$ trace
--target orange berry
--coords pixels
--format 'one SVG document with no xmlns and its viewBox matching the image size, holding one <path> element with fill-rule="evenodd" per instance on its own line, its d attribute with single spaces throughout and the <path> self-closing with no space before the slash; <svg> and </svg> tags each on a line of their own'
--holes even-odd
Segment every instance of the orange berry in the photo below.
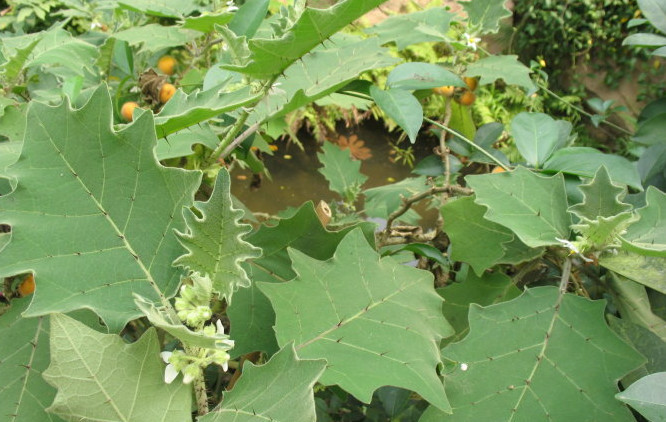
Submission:
<svg viewBox="0 0 666 422">
<path fill-rule="evenodd" d="M 506 171 L 503 167 L 499 166 L 497 166 L 490 172 L 493 173 L 499 173 L 506 172 Z"/>
<path fill-rule="evenodd" d="M 478 84 L 478 79 L 474 77 L 464 77 L 463 80 L 472 92 L 473 91 L 477 88 Z"/>
<path fill-rule="evenodd" d="M 23 297 L 27 296 L 33 293 L 35 289 L 35 284 L 34 275 L 30 274 L 19 284 L 18 289 L 19 294 Z"/>
<path fill-rule="evenodd" d="M 165 103 L 171 99 L 173 95 L 174 95 L 176 91 L 176 87 L 172 84 L 168 83 L 164 83 L 160 89 L 159 95 L 159 99 L 161 103 Z"/>
<path fill-rule="evenodd" d="M 434 92 L 440 95 L 442 95 L 446 97 L 452 97 L 454 93 L 455 87 L 453 86 L 440 86 L 442 87 L 437 87 L 433 89 Z"/>
<path fill-rule="evenodd" d="M 459 98 L 456 98 L 456 101 L 460 104 L 465 106 L 469 106 L 474 103 L 476 97 L 474 93 L 473 92 L 469 90 L 465 90 Z"/>
<path fill-rule="evenodd" d="M 172 56 L 166 55 L 161 57 L 158 61 L 157 66 L 159 70 L 165 74 L 169 75 L 173 75 L 175 73 L 175 69 L 177 62 Z"/>
<path fill-rule="evenodd" d="M 135 108 L 139 107 L 138 103 L 131 101 L 123 104 L 121 108 L 121 114 L 125 121 L 131 122 L 133 119 L 133 113 L 135 109 Z"/>
</svg>

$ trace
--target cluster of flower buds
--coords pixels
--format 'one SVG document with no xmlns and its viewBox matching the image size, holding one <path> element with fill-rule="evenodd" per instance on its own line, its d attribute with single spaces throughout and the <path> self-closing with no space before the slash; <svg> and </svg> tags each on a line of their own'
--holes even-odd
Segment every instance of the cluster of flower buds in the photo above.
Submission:
<svg viewBox="0 0 666 422">
<path fill-rule="evenodd" d="M 212 317 L 212 311 L 210 307 L 210 302 L 212 294 L 212 282 L 208 276 L 202 276 L 197 273 L 194 273 L 190 276 L 191 284 L 183 284 L 180 290 L 180 296 L 175 299 L 175 309 L 180 320 L 184 322 L 189 326 L 195 328 L 201 327 L 208 320 Z"/>
<path fill-rule="evenodd" d="M 183 382 L 187 384 L 191 383 L 194 379 L 202 376 L 204 368 L 212 364 L 220 365 L 225 371 L 228 370 L 228 363 L 230 356 L 227 351 L 234 347 L 234 341 L 229 339 L 224 333 L 224 328 L 221 321 L 217 320 L 216 326 L 210 325 L 203 328 L 205 334 L 212 337 L 226 337 L 221 341 L 216 341 L 216 349 L 209 349 L 205 348 L 199 349 L 197 354 L 192 355 L 180 350 L 175 350 L 172 352 L 166 351 L 161 353 L 161 357 L 167 365 L 165 372 L 164 379 L 166 383 L 170 383 L 177 377 L 178 373 L 183 373 Z"/>
</svg>

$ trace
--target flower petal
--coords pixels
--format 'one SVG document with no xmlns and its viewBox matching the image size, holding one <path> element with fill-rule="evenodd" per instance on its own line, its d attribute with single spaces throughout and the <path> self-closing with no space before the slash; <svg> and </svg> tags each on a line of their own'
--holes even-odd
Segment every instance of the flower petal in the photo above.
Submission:
<svg viewBox="0 0 666 422">
<path fill-rule="evenodd" d="M 164 381 L 168 384 L 172 383 L 174 379 L 178 376 L 178 372 L 172 364 L 170 364 L 166 366 L 165 370 Z"/>
</svg>

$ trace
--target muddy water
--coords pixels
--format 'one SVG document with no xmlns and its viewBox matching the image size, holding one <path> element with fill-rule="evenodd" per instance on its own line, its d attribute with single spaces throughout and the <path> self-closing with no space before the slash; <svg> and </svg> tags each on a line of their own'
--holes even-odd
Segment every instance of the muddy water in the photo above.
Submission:
<svg viewBox="0 0 666 422">
<path fill-rule="evenodd" d="M 235 169 L 232 173 L 232 193 L 252 211 L 274 214 L 288 207 L 297 207 L 310 199 L 316 203 L 320 200 L 328 202 L 341 200 L 339 196 L 328 189 L 328 181 L 316 170 L 321 167 L 316 155 L 320 150 L 314 138 L 304 136 L 298 138 L 303 142 L 304 152 L 298 146 L 284 142 L 277 142 L 278 149 L 272 157 L 266 155 L 265 164 L 273 179 L 264 178 L 259 189 L 250 189 L 251 171 Z M 397 141 L 398 133 L 388 134 L 380 124 L 372 122 L 359 128 L 351 129 L 340 129 L 339 135 L 349 136 L 356 135 L 371 151 L 372 157 L 361 162 L 361 172 L 369 177 L 362 188 L 380 186 L 412 176 L 410 167 L 399 163 L 391 163 L 390 144 Z M 414 146 L 416 162 L 431 153 L 435 141 L 423 138 Z M 405 149 L 410 143 L 406 140 L 399 145 Z"/>
</svg>

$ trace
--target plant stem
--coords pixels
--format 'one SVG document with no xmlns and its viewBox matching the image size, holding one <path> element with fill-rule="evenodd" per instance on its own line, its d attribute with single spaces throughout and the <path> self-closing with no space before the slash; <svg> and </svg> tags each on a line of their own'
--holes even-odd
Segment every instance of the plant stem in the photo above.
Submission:
<svg viewBox="0 0 666 422">
<path fill-rule="evenodd" d="M 456 131 L 446 126 L 427 117 L 424 117 L 424 121 L 426 121 L 436 126 L 441 129 L 446 131 L 456 136 L 464 142 L 480 152 L 499 166 L 506 170 L 510 170 L 509 168 L 499 161 L 499 160 L 475 143 Z"/>
<path fill-rule="evenodd" d="M 193 386 L 195 394 L 197 406 L 197 412 L 199 416 L 203 416 L 209 412 L 208 399 L 204 376 L 203 369 L 202 367 L 201 373 L 193 379 Z M 184 344 L 185 354 L 192 356 L 196 356 L 200 354 L 201 348 L 188 346 Z"/>
<path fill-rule="evenodd" d="M 566 293 L 569 280 L 571 272 L 571 267 L 572 265 L 570 257 L 566 257 L 564 262 L 559 289 L 560 293 L 562 294 Z"/>
</svg>

